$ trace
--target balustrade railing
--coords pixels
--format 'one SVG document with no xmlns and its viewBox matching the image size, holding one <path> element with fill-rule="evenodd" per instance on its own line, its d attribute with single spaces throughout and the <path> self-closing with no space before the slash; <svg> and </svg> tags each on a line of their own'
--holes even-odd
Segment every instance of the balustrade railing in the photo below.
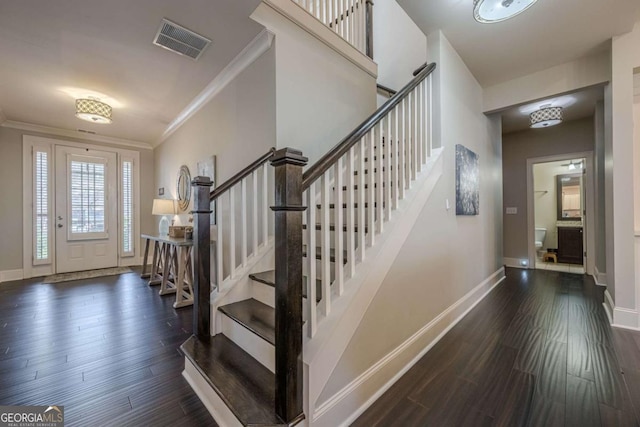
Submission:
<svg viewBox="0 0 640 427">
<path fill-rule="evenodd" d="M 366 247 L 373 246 L 378 235 L 384 231 L 384 227 L 431 154 L 432 147 L 431 126 L 431 72 L 436 68 L 434 63 L 422 69 L 415 78 L 332 150 L 304 173 L 302 186 L 307 207 L 304 224 L 304 260 L 303 270 L 306 277 L 306 310 L 308 334 L 312 338 L 317 330 L 320 314 L 328 315 L 331 311 L 332 295 L 339 296 L 344 292 L 344 281 L 355 274 L 355 266 L 366 258 Z"/>
<path fill-rule="evenodd" d="M 373 59 L 373 49 L 372 26 L 373 19 L 372 10 L 373 2 L 370 0 L 292 0 L 335 32 L 361 52 Z"/>
</svg>

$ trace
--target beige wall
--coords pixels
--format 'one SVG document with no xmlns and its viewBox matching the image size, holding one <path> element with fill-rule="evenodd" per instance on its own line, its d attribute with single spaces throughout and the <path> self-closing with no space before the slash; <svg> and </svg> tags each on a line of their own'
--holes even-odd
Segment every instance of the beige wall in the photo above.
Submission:
<svg viewBox="0 0 640 427">
<path fill-rule="evenodd" d="M 455 51 L 441 33 L 429 36 L 430 61 L 436 60 L 441 71 L 441 121 L 433 125 L 442 128 L 442 142 L 444 149 L 444 172 L 392 266 L 332 375 L 320 398 L 321 402 L 335 393 L 389 353 L 502 266 L 501 165 L 500 124 L 498 119 L 486 117 L 482 112 L 482 89 Z M 445 199 L 455 206 L 455 146 L 459 142 L 479 155 L 480 171 L 480 214 L 476 216 L 455 216 L 455 209 L 445 210 Z"/>
<path fill-rule="evenodd" d="M 193 178 L 197 173 L 197 162 L 216 155 L 216 178 L 219 185 L 234 174 L 276 145 L 275 136 L 275 50 L 273 46 L 253 63 L 243 71 L 205 106 L 193 116 L 165 141 L 154 149 L 155 173 L 155 181 L 154 193 L 158 198 L 158 188 L 165 187 L 165 198 L 176 198 L 176 176 L 181 165 L 187 165 Z M 184 214 L 175 219 L 185 222 L 188 215 Z"/>
<path fill-rule="evenodd" d="M 582 152 L 594 150 L 594 125 L 592 117 L 583 120 L 570 121 L 554 127 L 542 129 L 530 129 L 503 135 L 502 147 L 503 201 L 504 207 L 514 207 L 518 209 L 517 214 L 504 215 L 504 258 L 528 259 L 527 232 L 527 159 L 556 155 Z"/>
<path fill-rule="evenodd" d="M 152 218 L 150 214 L 153 190 L 153 154 L 151 150 L 138 149 L 130 147 L 116 147 L 111 144 L 106 144 L 74 138 L 62 137 L 47 134 L 24 131 L 0 126 L 0 178 L 4 184 L 0 188 L 0 224 L 0 271 L 13 270 L 19 270 L 23 268 L 23 244 L 22 175 L 22 145 L 23 135 L 32 135 L 67 141 L 77 142 L 108 147 L 123 148 L 140 152 L 140 190 L 141 233 L 148 233 L 153 231 Z M 141 248 L 142 242 L 136 248 Z"/>
</svg>

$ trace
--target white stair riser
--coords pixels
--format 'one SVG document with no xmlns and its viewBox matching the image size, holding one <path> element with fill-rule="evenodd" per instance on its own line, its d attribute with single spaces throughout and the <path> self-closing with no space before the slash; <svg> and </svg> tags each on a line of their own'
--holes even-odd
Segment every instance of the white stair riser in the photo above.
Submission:
<svg viewBox="0 0 640 427">
<path fill-rule="evenodd" d="M 251 297 L 275 309 L 275 294 L 274 289 L 272 286 L 253 280 L 252 282 Z"/>
<path fill-rule="evenodd" d="M 275 350 L 274 346 L 267 342 L 232 319 L 221 313 L 222 317 L 222 333 L 255 359 L 271 371 L 275 373 Z"/>
</svg>

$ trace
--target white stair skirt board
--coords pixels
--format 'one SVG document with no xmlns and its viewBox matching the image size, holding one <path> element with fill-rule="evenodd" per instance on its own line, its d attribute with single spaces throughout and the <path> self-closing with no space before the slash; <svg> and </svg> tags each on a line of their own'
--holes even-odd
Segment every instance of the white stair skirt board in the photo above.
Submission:
<svg viewBox="0 0 640 427">
<path fill-rule="evenodd" d="M 133 272 L 129 267 L 114 267 L 104 269 L 90 270 L 77 272 L 57 274 L 45 277 L 42 283 L 50 284 L 62 282 L 86 279 L 100 277 L 118 275 Z"/>
<path fill-rule="evenodd" d="M 377 235 L 375 246 L 367 248 L 366 259 L 356 267 L 356 273 L 345 287 L 344 293 L 332 302 L 331 315 L 322 319 L 315 336 L 311 339 L 305 338 L 303 361 L 309 371 L 308 394 L 304 396 L 308 403 L 310 414 L 315 414 L 320 395 L 351 339 L 402 247 L 440 178 L 443 172 L 443 148 L 433 149 L 432 156 L 417 177 L 396 210 L 390 221 L 386 222 L 384 233 Z"/>
<path fill-rule="evenodd" d="M 185 368 L 182 374 L 186 380 L 220 427 L 243 427 L 240 422 L 222 400 L 215 390 L 209 386 L 209 385 L 193 364 L 185 357 Z"/>
<path fill-rule="evenodd" d="M 222 333 L 260 363 L 271 371 L 275 373 L 275 347 L 257 335 L 224 314 L 225 313 L 221 313 Z"/>
<path fill-rule="evenodd" d="M 21 269 L 17 269 L 15 270 L 8 270 L 0 271 L 0 283 L 12 281 L 21 280 L 23 279 L 23 270 Z"/>
<path fill-rule="evenodd" d="M 384 357 L 362 374 L 325 402 L 318 406 L 312 418 L 312 426 L 347 426 L 353 422 L 412 367 L 452 328 L 496 287 L 505 279 L 505 268 L 500 268 L 410 337 L 403 343 Z"/>
</svg>

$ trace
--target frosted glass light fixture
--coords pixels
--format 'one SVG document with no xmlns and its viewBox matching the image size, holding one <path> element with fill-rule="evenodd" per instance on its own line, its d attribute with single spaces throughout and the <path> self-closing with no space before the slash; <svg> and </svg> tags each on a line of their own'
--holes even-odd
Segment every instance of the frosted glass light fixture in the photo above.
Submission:
<svg viewBox="0 0 640 427">
<path fill-rule="evenodd" d="M 93 98 L 76 99 L 76 117 L 93 123 L 108 124 L 112 122 L 112 107 L 109 105 Z"/>
<path fill-rule="evenodd" d="M 535 4 L 537 0 L 474 0 L 474 16 L 475 20 L 481 23 L 497 23 L 513 17 L 523 12 Z"/>
<path fill-rule="evenodd" d="M 553 126 L 559 124 L 563 121 L 563 112 L 562 107 L 557 107 L 543 106 L 538 110 L 530 114 L 530 128 L 540 128 Z"/>
<path fill-rule="evenodd" d="M 153 203 L 152 212 L 153 215 L 162 215 L 159 225 L 159 235 L 164 236 L 168 235 L 169 231 L 169 222 L 166 215 L 176 215 L 176 210 L 175 201 L 168 199 L 154 199 Z"/>
</svg>

